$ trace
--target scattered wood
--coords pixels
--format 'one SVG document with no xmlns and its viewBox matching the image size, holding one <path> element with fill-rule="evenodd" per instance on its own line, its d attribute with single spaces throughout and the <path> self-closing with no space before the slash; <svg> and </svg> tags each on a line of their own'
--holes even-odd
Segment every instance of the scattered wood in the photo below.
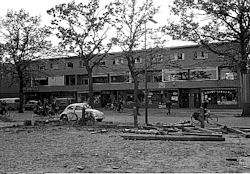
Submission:
<svg viewBox="0 0 250 174">
<path fill-rule="evenodd" d="M 189 132 L 196 133 L 200 133 L 202 131 L 196 130 L 195 131 L 194 127 L 191 128 L 187 127 L 183 127 L 182 130 L 182 131 L 186 132 L 184 131 Z"/>
<path fill-rule="evenodd" d="M 187 135 L 202 136 L 211 136 L 222 137 L 222 134 L 214 133 L 216 134 L 204 133 L 199 133 L 185 132 L 180 132 L 182 133 L 177 133 L 177 135 L 181 135 L 179 134 L 183 135 Z M 169 135 L 176 135 L 171 133 L 170 133 Z"/>
<path fill-rule="evenodd" d="M 239 159 L 235 158 L 226 158 L 227 161 L 237 161 Z"/>
<path fill-rule="evenodd" d="M 250 129 L 250 127 L 246 126 L 234 126 L 231 128 L 244 129 Z"/>
<path fill-rule="evenodd" d="M 156 127 L 160 128 L 158 127 L 163 128 L 171 128 L 175 127 L 175 128 L 190 127 L 195 127 L 189 122 L 191 121 L 183 121 L 183 122 L 171 124 L 165 124 L 167 123 L 159 124 L 161 123 L 150 124 L 150 126 Z"/>
<path fill-rule="evenodd" d="M 157 140 L 174 141 L 225 141 L 225 139 L 224 137 L 210 136 L 201 136 L 187 135 L 183 136 L 169 135 L 158 135 L 140 134 L 123 134 L 120 136 L 127 140 Z"/>
<path fill-rule="evenodd" d="M 82 170 L 85 168 L 82 166 L 77 166 L 77 169 Z"/>
<path fill-rule="evenodd" d="M 232 128 L 239 129 L 245 132 L 250 132 L 250 127 L 240 126 L 236 127 L 232 127 Z"/>
<path fill-rule="evenodd" d="M 213 131 L 205 128 L 195 127 L 194 129 L 204 132 L 208 133 L 212 133 L 212 134 L 216 132 Z"/>
<path fill-rule="evenodd" d="M 224 127 L 222 128 L 230 132 L 236 133 L 240 135 L 245 137 L 246 138 L 250 138 L 250 134 L 245 132 L 241 130 L 236 128 L 228 127 L 228 126 L 217 123 L 216 124 L 218 125 L 222 127 Z"/>
<path fill-rule="evenodd" d="M 145 134 L 160 134 L 160 131 L 159 131 L 155 129 L 148 130 L 138 129 L 124 129 L 124 131 L 122 132 L 126 133 L 130 133 Z"/>
</svg>

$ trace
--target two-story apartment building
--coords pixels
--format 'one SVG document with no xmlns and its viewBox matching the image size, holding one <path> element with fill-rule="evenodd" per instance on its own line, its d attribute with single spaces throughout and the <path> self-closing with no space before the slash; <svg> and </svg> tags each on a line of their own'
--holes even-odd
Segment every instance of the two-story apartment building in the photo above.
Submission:
<svg viewBox="0 0 250 174">
<path fill-rule="evenodd" d="M 190 46 L 170 47 L 160 52 L 156 52 L 150 61 L 153 64 L 147 70 L 147 84 L 149 92 L 149 107 L 157 107 L 162 103 L 164 98 L 167 97 L 171 99 L 174 107 L 189 108 L 200 107 L 201 102 L 206 99 L 209 103 L 209 107 L 220 108 L 225 107 L 235 108 L 240 107 L 240 84 L 237 77 L 237 73 L 233 72 L 230 66 L 226 66 L 219 56 L 197 45 Z M 83 61 L 77 57 L 62 57 L 49 59 L 39 64 L 39 70 L 46 72 L 31 80 L 30 84 L 25 89 L 26 100 L 33 99 L 41 99 L 46 98 L 51 99 L 55 97 L 73 97 L 80 101 L 85 101 L 88 97 L 88 82 L 87 73 Z M 126 61 L 121 52 L 118 52 L 108 56 L 101 62 L 99 66 L 94 69 L 93 76 L 95 103 L 100 106 L 105 106 L 108 102 L 112 101 L 119 96 L 123 98 L 128 107 L 133 102 L 133 92 L 134 84 L 128 69 Z M 145 85 L 143 74 L 140 79 L 139 90 L 140 88 L 139 98 L 143 106 Z M 143 68 L 146 60 L 142 57 L 135 61 L 137 66 Z M 176 64 L 176 66 L 171 65 Z"/>
</svg>

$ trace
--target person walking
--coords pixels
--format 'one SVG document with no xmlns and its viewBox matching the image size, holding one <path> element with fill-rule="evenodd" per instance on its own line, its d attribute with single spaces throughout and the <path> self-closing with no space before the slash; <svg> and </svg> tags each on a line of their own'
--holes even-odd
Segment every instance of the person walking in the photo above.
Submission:
<svg viewBox="0 0 250 174">
<path fill-rule="evenodd" d="M 171 99 L 167 99 L 166 102 L 167 115 L 170 115 L 171 113 L 171 106 L 172 102 L 171 104 Z"/>
</svg>

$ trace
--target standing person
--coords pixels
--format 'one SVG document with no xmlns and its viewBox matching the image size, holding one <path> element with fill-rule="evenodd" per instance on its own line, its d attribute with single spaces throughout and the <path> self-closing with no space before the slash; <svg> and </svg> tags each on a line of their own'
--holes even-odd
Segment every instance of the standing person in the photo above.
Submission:
<svg viewBox="0 0 250 174">
<path fill-rule="evenodd" d="M 52 105 L 51 103 L 51 108 L 54 116 L 55 115 L 56 115 L 58 111 L 58 107 L 55 99 L 54 98 Z"/>
<path fill-rule="evenodd" d="M 121 104 L 122 106 L 121 101 L 121 96 L 118 96 L 117 107 L 117 111 L 120 112 L 121 110 L 121 106 L 122 108 Z"/>
<path fill-rule="evenodd" d="M 48 99 L 44 99 L 43 106 L 43 116 L 47 116 L 48 114 L 49 106 Z"/>
<path fill-rule="evenodd" d="M 40 115 L 42 111 L 42 104 L 41 100 L 38 100 L 38 101 L 34 109 L 34 113 L 38 115 Z"/>
<path fill-rule="evenodd" d="M 123 100 L 120 98 L 118 101 L 118 106 L 117 110 L 118 112 L 122 112 L 123 110 Z"/>
<path fill-rule="evenodd" d="M 167 99 L 166 102 L 167 115 L 170 115 L 171 113 L 171 106 L 172 102 L 171 104 L 171 99 Z"/>
</svg>

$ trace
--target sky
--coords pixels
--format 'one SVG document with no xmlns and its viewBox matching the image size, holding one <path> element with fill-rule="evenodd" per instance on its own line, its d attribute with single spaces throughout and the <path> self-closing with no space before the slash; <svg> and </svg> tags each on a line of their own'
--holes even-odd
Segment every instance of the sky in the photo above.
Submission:
<svg viewBox="0 0 250 174">
<path fill-rule="evenodd" d="M 7 14 L 7 10 L 12 10 L 17 11 L 23 8 L 33 16 L 36 15 L 41 15 L 42 19 L 42 23 L 45 25 L 50 25 L 51 20 L 52 18 L 48 15 L 46 11 L 51 8 L 58 4 L 70 2 L 73 0 L 1 0 L 0 3 L 0 16 L 3 17 Z M 167 20 L 169 16 L 169 5 L 171 5 L 173 0 L 153 0 L 156 6 L 160 6 L 160 10 L 159 13 L 154 16 L 154 20 L 158 22 L 157 24 L 146 24 L 150 27 L 155 27 L 166 24 Z M 175 46 L 184 45 L 191 44 L 187 42 L 175 41 L 170 41 L 165 45 L 168 46 Z M 111 2 L 108 0 L 100 0 L 100 2 L 105 4 Z M 83 2 L 84 4 L 84 0 L 74 0 L 77 2 Z"/>
</svg>

